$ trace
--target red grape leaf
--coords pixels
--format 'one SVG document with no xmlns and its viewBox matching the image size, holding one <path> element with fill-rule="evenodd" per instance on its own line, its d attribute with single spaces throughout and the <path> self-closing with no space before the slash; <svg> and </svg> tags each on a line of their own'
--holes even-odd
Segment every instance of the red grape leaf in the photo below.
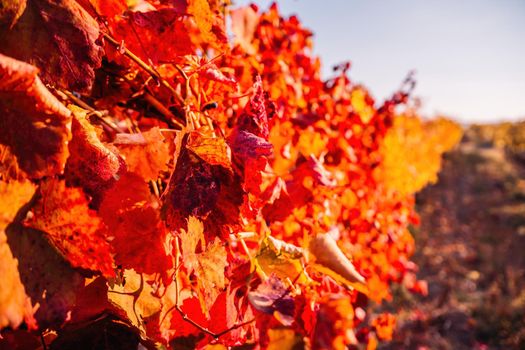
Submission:
<svg viewBox="0 0 525 350">
<path fill-rule="evenodd" d="M 136 173 L 146 180 L 156 180 L 159 176 L 159 172 L 167 170 L 167 163 L 170 157 L 169 149 L 159 128 L 155 127 L 148 131 L 137 134 L 117 134 L 113 144 L 115 144 L 126 162 L 127 168 L 130 172 Z"/>
<path fill-rule="evenodd" d="M 196 277 L 199 288 L 199 292 L 202 296 L 201 305 L 205 314 L 209 317 L 209 311 L 217 298 L 221 289 L 225 287 L 226 279 L 225 281 L 224 270 L 227 265 L 226 256 L 226 250 L 223 246 L 218 238 L 206 246 L 204 244 L 204 226 L 197 218 L 190 216 L 188 220 L 188 230 L 182 230 L 180 235 L 184 266 L 185 266 L 189 273 L 194 273 Z"/>
<path fill-rule="evenodd" d="M 71 323 L 79 323 L 84 322 L 102 314 L 105 311 L 110 309 L 110 305 L 107 297 L 108 287 L 108 280 L 102 276 L 89 279 L 86 279 L 83 285 L 85 285 L 76 295 L 75 302 L 75 306 L 71 314 Z"/>
<path fill-rule="evenodd" d="M 221 165 L 213 165 L 204 160 L 195 152 L 188 147 L 189 134 L 184 134 L 178 146 L 179 155 L 164 198 L 163 210 L 169 227 L 177 230 L 187 225 L 186 221 L 189 216 L 194 216 L 199 219 L 205 220 L 206 230 L 218 234 L 229 235 L 229 229 L 225 226 L 238 225 L 240 212 L 239 207 L 243 202 L 243 193 L 238 176 L 234 174 L 229 170 Z M 224 163 L 226 157 L 207 153 L 207 148 L 197 147 L 197 151 L 204 157 L 214 162 L 218 161 Z"/>
<path fill-rule="evenodd" d="M 125 47 L 136 54 L 146 62 L 151 61 L 154 63 L 173 60 L 180 55 L 191 54 L 194 50 L 194 46 L 191 41 L 184 19 L 184 14 L 177 9 L 169 8 L 163 8 L 158 10 L 145 12 L 127 12 L 127 18 L 120 19 L 112 25 L 113 32 L 117 40 L 122 41 Z"/>
<path fill-rule="evenodd" d="M 313 155 L 310 155 L 307 160 L 297 167 L 293 172 L 294 180 L 298 183 L 302 183 L 305 177 L 311 177 L 315 181 L 317 185 L 331 187 L 337 186 L 337 182 L 333 174 L 328 171 L 324 166 L 322 160 L 318 159 Z"/>
<path fill-rule="evenodd" d="M 253 94 L 240 117 L 238 118 L 236 127 L 241 130 L 251 133 L 268 141 L 269 132 L 268 121 L 275 114 L 275 105 L 267 99 L 267 96 L 263 89 L 262 81 L 260 76 L 257 76 L 253 87 Z"/>
<path fill-rule="evenodd" d="M 215 333 L 222 332 L 236 323 L 237 319 L 231 317 L 230 310 L 227 310 L 229 305 L 227 292 L 221 292 L 210 310 L 210 319 L 203 313 L 200 300 L 191 294 L 182 301 L 178 300 L 180 308 L 191 320 Z M 183 340 L 182 337 L 187 337 L 196 336 L 194 339 L 204 345 L 208 343 L 213 339 L 210 337 L 202 337 L 200 330 L 183 318 L 178 311 L 172 308 L 165 320 L 163 326 L 163 331 L 167 340 L 171 340 L 170 343 L 174 348 L 179 349 L 174 345 Z M 240 328 L 226 333 L 221 338 L 222 345 L 233 345 L 248 341 L 246 336 L 239 336 L 233 333 L 243 330 Z M 253 319 L 253 314 L 243 314 L 244 319 Z M 238 316 L 237 309 L 233 313 Z M 196 348 L 202 348 L 199 346 L 193 346 Z"/>
<path fill-rule="evenodd" d="M 77 188 L 67 188 L 64 181 L 54 180 L 49 180 L 42 183 L 40 190 L 42 196 L 32 209 L 33 217 L 26 219 L 26 225 L 45 232 L 47 237 L 57 249 L 72 266 L 94 271 L 99 271 L 106 276 L 114 276 L 113 261 L 110 246 L 106 239 L 107 235 L 106 228 L 96 213 L 88 207 L 88 202 L 82 190 Z"/>
<path fill-rule="evenodd" d="M 20 167 L 32 177 L 36 178 L 61 173 L 68 155 L 67 142 L 70 137 L 69 124 L 71 120 L 69 110 L 48 91 L 37 75 L 39 70 L 31 65 L 0 54 L 0 131 L 0 142 L 9 146 L 17 157 Z"/>
<path fill-rule="evenodd" d="M 261 185 L 263 181 L 263 177 L 262 173 L 266 168 L 268 164 L 268 158 L 273 152 L 273 146 L 268 141 L 249 132 L 243 131 L 241 130 L 235 134 L 232 144 L 232 151 L 236 160 L 240 162 L 244 173 L 244 190 L 257 196 L 261 196 Z"/>
<path fill-rule="evenodd" d="M 261 195 L 261 185 L 263 181 L 263 177 L 262 173 L 268 165 L 268 158 L 273 152 L 273 146 L 268 140 L 269 133 L 268 124 L 268 110 L 273 113 L 273 105 L 268 101 L 262 88 L 262 81 L 258 76 L 253 86 L 254 92 L 249 102 L 240 117 L 238 118 L 236 127 L 230 136 L 229 140 L 234 158 L 239 163 L 244 175 L 244 182 L 243 186 L 244 190 L 258 197 Z M 252 199 L 250 205 L 259 209 L 260 204 L 256 205 L 257 199 Z"/>
<path fill-rule="evenodd" d="M 188 142 L 189 134 L 182 136 L 182 141 L 176 152 L 179 153 L 175 168 L 169 183 L 164 207 L 167 215 L 167 221 L 169 225 L 178 228 L 182 227 L 187 217 L 191 215 L 202 219 L 208 216 L 215 206 L 220 191 L 219 182 L 214 176 L 212 166 L 204 161 L 186 146 Z"/>
<path fill-rule="evenodd" d="M 235 155 L 242 163 L 246 163 L 250 160 L 262 159 L 260 158 L 271 156 L 273 152 L 273 145 L 263 138 L 255 135 L 255 134 L 242 130 L 240 130 L 235 134 L 235 138 L 232 143 L 232 149 Z"/>
<path fill-rule="evenodd" d="M 73 117 L 72 130 L 73 137 L 69 145 L 70 156 L 66 165 L 66 178 L 71 182 L 84 188 L 86 192 L 94 196 L 98 200 L 99 193 L 110 187 L 116 180 L 125 167 L 124 161 L 99 140 L 98 134 L 99 130 L 92 126 L 87 118 L 87 111 L 77 107 L 71 106 L 74 118 Z"/>
<path fill-rule="evenodd" d="M 163 273 L 172 265 L 167 256 L 163 245 L 166 237 L 166 230 L 160 218 L 159 203 L 150 193 L 147 183 L 138 175 L 131 173 L 125 173 L 105 194 L 99 210 L 99 214 L 107 225 L 113 237 L 111 244 L 115 252 L 115 259 L 118 264 L 127 269 L 133 269 L 140 273 Z"/>
<path fill-rule="evenodd" d="M 14 257 L 11 249 L 7 241 L 5 230 L 8 225 L 15 217 L 20 207 L 30 200 L 35 190 L 35 186 L 29 182 L 15 182 L 7 183 L 0 180 L 0 276 L 2 276 L 2 288 L 0 288 L 0 329 L 9 326 L 16 329 L 24 320 L 30 327 L 34 326 L 33 313 L 30 300 L 21 281 L 20 275 L 18 269 L 18 261 Z"/>
<path fill-rule="evenodd" d="M 35 65 L 42 70 L 41 77 L 44 82 L 62 87 L 79 91 L 85 91 L 90 89 L 95 76 L 94 70 L 100 66 L 102 55 L 102 48 L 95 43 L 99 36 L 99 30 L 98 23 L 77 3 L 73 0 L 40 0 L 28 2 L 25 10 L 12 29 L 0 29 L 0 36 L 2 40 L 0 52 Z"/>
</svg>

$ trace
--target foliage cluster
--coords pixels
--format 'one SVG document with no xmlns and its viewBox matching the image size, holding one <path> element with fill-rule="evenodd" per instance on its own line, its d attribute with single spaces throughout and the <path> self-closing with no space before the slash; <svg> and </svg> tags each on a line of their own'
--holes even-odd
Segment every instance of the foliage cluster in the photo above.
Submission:
<svg viewBox="0 0 525 350">
<path fill-rule="evenodd" d="M 409 260 L 415 245 L 408 226 L 417 222 L 413 193 L 437 177 L 441 154 L 453 146 L 462 134 L 458 126 L 445 120 L 423 122 L 407 105 L 414 82 L 410 77 L 392 97 L 378 106 L 365 87 L 353 84 L 348 77 L 349 63 L 336 68 L 334 78 L 321 80 L 319 59 L 312 55 L 312 33 L 303 27 L 296 17 L 282 18 L 275 4 L 263 14 L 254 6 L 232 10 L 229 5 L 217 0 L 186 0 L 142 1 L 56 0 L 0 1 L 0 128 L 1 160 L 0 269 L 3 280 L 0 295 L 0 344 L 17 348 L 136 348 L 139 342 L 146 348 L 196 348 L 341 349 L 361 343 L 372 349 L 379 340 L 390 340 L 395 323 L 394 315 L 367 316 L 367 303 L 390 299 L 389 283 L 401 283 L 411 290 L 424 293 L 426 285 L 415 277 L 416 266 Z M 225 22 L 231 22 L 231 34 L 226 31 Z"/>
</svg>

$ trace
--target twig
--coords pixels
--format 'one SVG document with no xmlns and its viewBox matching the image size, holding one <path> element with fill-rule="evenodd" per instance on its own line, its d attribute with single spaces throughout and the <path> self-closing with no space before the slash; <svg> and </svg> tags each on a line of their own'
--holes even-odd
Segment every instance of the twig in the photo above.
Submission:
<svg viewBox="0 0 525 350">
<path fill-rule="evenodd" d="M 47 350 L 47 345 L 45 341 L 45 339 L 42 332 L 40 334 L 40 339 L 42 346 L 43 350 Z"/>
<path fill-rule="evenodd" d="M 160 196 L 159 187 L 158 189 L 157 183 L 153 180 L 151 180 L 149 181 L 154 193 L 157 198 L 161 197 Z"/>
<path fill-rule="evenodd" d="M 178 299 L 179 293 L 177 277 L 177 273 L 174 273 L 173 280 L 175 284 L 175 290 L 176 296 L 175 305 L 168 309 L 162 319 L 160 323 L 161 325 L 163 323 L 166 317 L 171 311 L 176 310 L 182 318 L 185 321 L 189 323 L 198 329 L 202 332 L 214 338 L 214 340 L 218 340 L 222 336 L 236 329 L 247 325 L 254 322 L 262 313 L 255 316 L 251 319 L 243 322 L 236 323 L 232 326 L 217 333 L 214 332 L 196 322 L 189 317 L 182 309 L 179 305 L 179 301 Z M 280 301 L 290 293 L 294 287 L 294 285 L 300 277 L 304 272 L 304 268 L 290 283 L 291 285 L 275 300 L 273 302 L 271 306 L 273 306 Z M 176 270 L 177 272 L 180 266 L 178 266 Z"/>
<path fill-rule="evenodd" d="M 79 106 L 87 110 L 101 122 L 107 127 L 117 133 L 125 133 L 119 126 L 103 117 L 102 112 L 98 111 L 86 103 L 69 91 L 61 89 L 63 90 L 56 90 L 64 95 L 74 103 Z"/>
<path fill-rule="evenodd" d="M 159 112 L 171 122 L 178 127 L 182 129 L 185 127 L 182 123 L 178 121 L 168 108 L 166 107 L 152 95 L 148 92 L 144 92 L 143 95 L 144 99 L 151 105 Z"/>
<path fill-rule="evenodd" d="M 186 90 L 187 91 L 191 91 L 197 99 L 199 96 L 199 95 L 197 91 L 196 92 L 194 88 L 190 83 L 190 78 L 193 74 L 192 73 L 189 77 L 183 69 L 176 64 L 172 64 L 183 78 L 185 80 Z"/>
<path fill-rule="evenodd" d="M 174 88 L 156 71 L 149 65 L 128 49 L 124 47 L 121 47 L 121 44 L 107 33 L 104 33 L 104 38 L 127 57 L 133 61 L 148 73 L 154 78 L 163 86 L 168 89 L 180 105 L 184 105 L 184 101 Z"/>
</svg>

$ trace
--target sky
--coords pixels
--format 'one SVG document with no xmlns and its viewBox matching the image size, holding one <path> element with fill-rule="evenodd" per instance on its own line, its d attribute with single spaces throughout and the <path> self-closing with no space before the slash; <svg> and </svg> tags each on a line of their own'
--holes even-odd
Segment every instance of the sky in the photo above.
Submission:
<svg viewBox="0 0 525 350">
<path fill-rule="evenodd" d="M 296 13 L 305 26 L 314 32 L 314 52 L 321 57 L 323 65 L 323 76 L 328 77 L 334 64 L 349 60 L 353 63 L 349 76 L 354 82 L 365 84 L 378 101 L 390 96 L 410 70 L 416 70 L 417 87 L 414 94 L 422 100 L 422 114 L 426 116 L 444 115 L 466 123 L 525 119 L 525 0 L 288 0 L 278 0 L 280 12 L 286 16 Z M 254 0 L 261 9 L 266 10 L 272 2 L 265 0 Z M 235 0 L 235 5 L 245 5 L 253 1 Z"/>
</svg>

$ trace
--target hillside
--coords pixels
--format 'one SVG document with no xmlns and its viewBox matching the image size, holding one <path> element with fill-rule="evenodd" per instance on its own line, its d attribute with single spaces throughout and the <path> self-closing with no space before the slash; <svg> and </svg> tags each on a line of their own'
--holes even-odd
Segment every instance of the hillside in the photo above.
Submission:
<svg viewBox="0 0 525 350">
<path fill-rule="evenodd" d="M 421 216 L 421 226 L 414 231 L 417 246 L 414 260 L 420 268 L 418 276 L 428 281 L 429 293 L 427 297 L 415 298 L 399 290 L 396 308 L 403 309 L 398 326 L 399 330 L 395 341 L 387 349 L 523 349 L 525 345 L 525 166 L 523 155 L 523 144 L 518 143 L 525 138 L 525 123 L 478 126 L 468 128 L 460 145 L 446 156 L 438 183 L 423 190 L 417 197 L 418 212 Z"/>
</svg>

